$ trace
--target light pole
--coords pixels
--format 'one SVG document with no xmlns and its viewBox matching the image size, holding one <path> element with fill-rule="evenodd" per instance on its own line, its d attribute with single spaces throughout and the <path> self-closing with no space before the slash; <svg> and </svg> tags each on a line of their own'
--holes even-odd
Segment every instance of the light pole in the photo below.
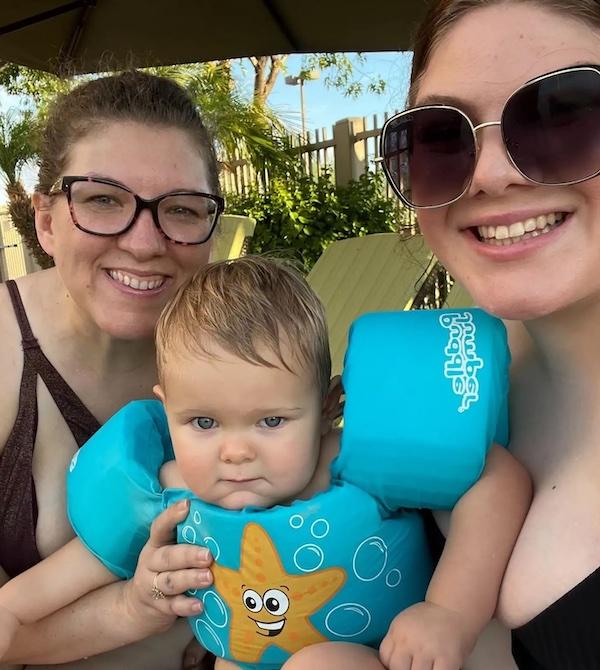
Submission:
<svg viewBox="0 0 600 670">
<path fill-rule="evenodd" d="M 303 89 L 305 81 L 312 80 L 318 80 L 320 76 L 319 70 L 308 70 L 306 71 L 301 71 L 297 76 L 286 76 L 285 80 L 285 84 L 294 86 L 299 85 L 300 89 L 301 113 L 302 136 L 303 141 L 306 141 L 307 137 L 306 132 L 306 122 L 305 105 Z"/>
</svg>

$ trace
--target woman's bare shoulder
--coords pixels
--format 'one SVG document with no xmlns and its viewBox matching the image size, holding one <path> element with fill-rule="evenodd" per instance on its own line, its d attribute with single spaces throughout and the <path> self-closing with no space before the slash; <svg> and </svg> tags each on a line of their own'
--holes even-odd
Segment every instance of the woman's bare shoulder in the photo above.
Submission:
<svg viewBox="0 0 600 670">
<path fill-rule="evenodd" d="M 21 334 L 7 286 L 0 282 L 0 312 L 3 316 L 0 320 L 0 367 L 2 378 L 2 392 L 0 396 L 0 452 L 2 451 L 12 429 L 17 414 L 20 385 L 23 367 L 23 351 L 21 343 Z M 36 303 L 35 296 L 42 291 L 48 277 L 48 271 L 43 271 L 17 279 L 17 285 L 26 307 Z"/>
<path fill-rule="evenodd" d="M 0 454 L 8 438 L 16 417 L 18 405 L 20 383 L 23 361 L 20 332 L 6 285 L 0 283 L 0 313 L 3 317 L 0 321 L 0 371 L 2 369 L 3 391 L 0 395 Z"/>
</svg>

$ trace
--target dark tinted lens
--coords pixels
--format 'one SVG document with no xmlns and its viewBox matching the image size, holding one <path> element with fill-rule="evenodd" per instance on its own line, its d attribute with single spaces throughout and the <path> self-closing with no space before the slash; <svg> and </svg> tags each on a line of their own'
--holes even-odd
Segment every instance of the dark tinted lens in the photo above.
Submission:
<svg viewBox="0 0 600 670">
<path fill-rule="evenodd" d="M 387 127 L 383 140 L 382 153 L 387 176 L 401 195 L 413 206 L 420 207 L 443 205 L 457 198 L 463 193 L 471 178 L 475 160 L 475 141 L 469 121 L 458 110 L 443 108 L 424 108 L 411 111 L 390 122 Z"/>
<path fill-rule="evenodd" d="M 522 89 L 512 96 L 506 106 L 502 120 L 502 130 L 507 149 L 518 168 L 530 179 L 546 184 L 557 184 L 581 180 L 594 175 L 600 170 L 600 73 L 592 69 L 581 69 L 549 76 Z"/>
</svg>

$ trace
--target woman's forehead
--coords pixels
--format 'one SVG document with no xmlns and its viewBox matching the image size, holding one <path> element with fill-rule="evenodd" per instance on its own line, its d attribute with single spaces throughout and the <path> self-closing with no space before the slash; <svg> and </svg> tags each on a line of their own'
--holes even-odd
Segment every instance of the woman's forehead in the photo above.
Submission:
<svg viewBox="0 0 600 670">
<path fill-rule="evenodd" d="M 433 52 L 429 63 L 419 82 L 417 104 L 434 101 L 437 97 L 451 97 L 465 100 L 466 106 L 484 109 L 502 105 L 515 89 L 538 75 L 575 64 L 600 62 L 600 34 L 581 22 L 554 11 L 550 11 L 534 3 L 503 3 L 472 11 L 456 22 L 440 39 Z"/>
<path fill-rule="evenodd" d="M 119 181 L 143 196 L 145 191 L 181 189 L 204 190 L 208 189 L 206 162 L 203 153 L 189 133 L 182 129 L 129 122 L 115 122 L 111 121 L 100 125 L 74 143 L 70 148 L 64 173 L 107 177 Z"/>
</svg>

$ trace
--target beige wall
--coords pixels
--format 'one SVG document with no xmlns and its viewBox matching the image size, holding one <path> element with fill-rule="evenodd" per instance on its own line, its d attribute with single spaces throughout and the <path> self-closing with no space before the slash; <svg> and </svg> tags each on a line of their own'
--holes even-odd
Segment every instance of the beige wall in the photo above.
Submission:
<svg viewBox="0 0 600 670">
<path fill-rule="evenodd" d="M 35 271 L 39 269 L 28 250 L 25 246 L 19 234 L 13 225 L 6 207 L 0 208 L 0 248 L 0 268 L 0 280 L 13 279 Z"/>
</svg>

